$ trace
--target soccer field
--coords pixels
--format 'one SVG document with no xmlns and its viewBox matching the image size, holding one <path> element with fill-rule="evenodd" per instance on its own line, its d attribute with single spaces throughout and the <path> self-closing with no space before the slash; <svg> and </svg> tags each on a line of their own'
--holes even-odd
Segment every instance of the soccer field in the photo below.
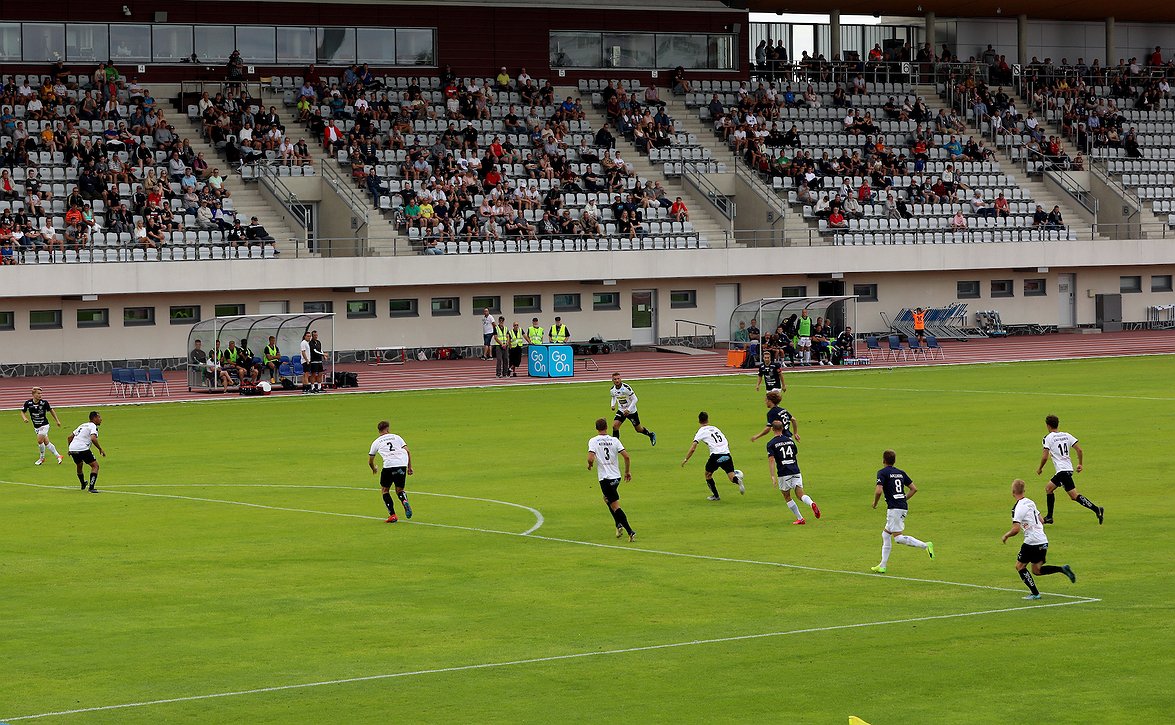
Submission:
<svg viewBox="0 0 1175 725">
<path fill-rule="evenodd" d="M 765 408 L 750 376 L 634 381 L 642 421 L 659 435 L 656 448 L 626 424 L 621 435 L 632 456 L 633 480 L 619 489 L 638 541 L 618 540 L 585 453 L 597 416 L 609 418 L 607 383 L 234 400 L 103 408 L 100 496 L 80 492 L 70 462 L 33 467 L 36 439 L 14 411 L 0 423 L 0 590 L 4 601 L 0 657 L 0 721 L 104 723 L 648 722 L 844 722 L 852 714 L 872 723 L 1144 723 L 1169 721 L 1175 711 L 1172 498 L 1175 398 L 1170 357 L 790 374 L 783 405 L 799 418 L 803 480 L 825 516 L 796 527 L 778 491 L 771 488 L 761 431 Z M 1035 476 L 1048 413 L 1079 439 L 1086 455 L 1077 489 L 1106 509 L 1105 525 L 1059 490 L 1048 563 L 1071 565 L 1079 578 L 1037 577 L 1044 598 L 1030 602 L 1013 566 L 1020 539 L 1000 543 L 1011 522 L 1010 480 L 1021 477 L 1043 512 L 1045 476 Z M 936 544 L 935 561 L 921 550 L 895 545 L 886 576 L 869 573 L 879 558 L 885 504 L 871 510 L 875 474 L 888 447 L 917 484 L 906 532 Z M 407 486 L 415 517 L 390 526 L 366 458 L 381 417 L 408 442 L 416 469 Z M 681 469 L 701 409 L 728 435 L 748 492 L 720 481 L 721 502 L 706 501 L 704 447 Z M 63 408 L 51 438 L 60 449 L 87 411 Z"/>
</svg>

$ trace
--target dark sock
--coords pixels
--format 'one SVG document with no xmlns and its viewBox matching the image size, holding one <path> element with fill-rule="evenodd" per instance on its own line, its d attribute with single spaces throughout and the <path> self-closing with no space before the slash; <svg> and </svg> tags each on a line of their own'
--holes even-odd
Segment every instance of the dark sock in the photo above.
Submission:
<svg viewBox="0 0 1175 725">
<path fill-rule="evenodd" d="M 1032 575 L 1029 570 L 1026 568 L 1019 571 L 1019 575 L 1026 585 L 1030 590 L 1032 594 L 1040 594 L 1036 586 Z"/>
<path fill-rule="evenodd" d="M 1079 494 L 1075 500 L 1079 504 L 1097 513 L 1097 506 L 1083 495 Z"/>
<path fill-rule="evenodd" d="M 610 505 L 608 507 L 609 511 L 612 516 L 617 527 L 621 527 L 621 523 L 616 509 L 612 509 Z"/>
<path fill-rule="evenodd" d="M 613 430 L 613 437 L 617 439 L 620 439 L 620 431 L 618 428 L 614 429 Z"/>
<path fill-rule="evenodd" d="M 98 473 L 92 472 L 89 478 L 89 487 L 94 488 L 96 484 L 98 477 Z"/>
<path fill-rule="evenodd" d="M 407 502 L 406 494 L 404 490 L 397 490 L 396 493 L 397 498 L 403 503 Z"/>
<path fill-rule="evenodd" d="M 632 535 L 633 530 L 630 526 L 626 516 L 622 509 L 618 508 L 613 512 L 618 524 L 624 528 L 628 534 Z"/>
<path fill-rule="evenodd" d="M 1055 494 L 1051 493 L 1046 494 L 1047 511 L 1046 518 L 1052 518 L 1054 509 L 1055 501 Z"/>
<path fill-rule="evenodd" d="M 81 485 L 84 486 L 86 485 L 86 479 L 83 473 L 78 473 L 77 476 Z"/>
<path fill-rule="evenodd" d="M 387 509 L 388 509 L 390 515 L 394 515 L 395 513 L 394 505 L 393 500 L 390 494 L 386 492 L 382 494 L 383 500 Z"/>
<path fill-rule="evenodd" d="M 646 436 L 651 438 L 653 434 L 653 432 L 652 431 L 646 428 L 641 431 L 642 434 Z"/>
<path fill-rule="evenodd" d="M 712 479 L 707 479 L 707 484 L 709 488 L 714 496 L 719 496 L 718 491 L 714 482 Z"/>
<path fill-rule="evenodd" d="M 1045 565 L 1041 567 L 1039 575 L 1047 575 L 1059 573 L 1063 573 L 1062 567 L 1050 565 Z"/>
</svg>

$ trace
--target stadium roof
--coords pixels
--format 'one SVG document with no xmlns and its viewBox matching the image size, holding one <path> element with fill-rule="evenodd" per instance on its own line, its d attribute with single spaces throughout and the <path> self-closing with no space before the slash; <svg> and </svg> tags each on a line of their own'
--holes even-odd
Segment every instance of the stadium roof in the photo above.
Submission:
<svg viewBox="0 0 1175 725">
<path fill-rule="evenodd" d="M 747 4 L 752 12 L 774 13 L 778 12 L 827 14 L 831 8 L 838 8 L 844 16 L 848 14 L 917 17 L 932 11 L 940 18 L 993 18 L 998 17 L 1013 18 L 1024 13 L 1031 19 L 1102 21 L 1109 15 L 1121 22 L 1175 22 L 1175 3 L 1141 2 L 1137 0 L 1110 4 L 1097 0 L 947 0 L 840 0 L 833 2 L 826 0 L 749 0 Z"/>
</svg>

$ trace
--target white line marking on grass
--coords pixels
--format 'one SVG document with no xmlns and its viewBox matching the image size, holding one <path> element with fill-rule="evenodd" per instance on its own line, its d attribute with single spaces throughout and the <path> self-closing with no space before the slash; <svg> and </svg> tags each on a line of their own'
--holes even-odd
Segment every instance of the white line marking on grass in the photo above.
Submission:
<svg viewBox="0 0 1175 725">
<path fill-rule="evenodd" d="M 251 484 L 127 484 L 121 487 L 103 487 L 102 493 L 182 500 L 211 503 L 217 503 L 269 510 L 383 521 L 384 517 L 259 504 L 255 503 L 170 494 L 163 494 L 121 490 L 127 487 L 177 487 L 181 486 L 198 487 L 277 488 L 294 489 L 300 488 L 354 490 L 371 492 L 370 488 L 312 485 Z M 519 536 L 529 536 L 546 522 L 540 511 L 531 507 L 515 503 L 491 499 L 415 491 L 413 495 L 425 495 L 498 504 L 527 510 L 535 516 L 536 523 L 524 532 L 512 532 L 411 520 L 405 520 L 405 523 L 424 526 Z M 70 486 L 66 487 L 0 480 L 0 484 L 5 484 L 64 491 L 77 490 Z"/>
<path fill-rule="evenodd" d="M 1053 392 L 1032 390 L 1024 391 L 1001 390 L 909 388 L 813 384 L 804 383 L 803 388 L 830 389 L 856 391 L 870 391 L 916 393 L 959 393 L 989 395 L 1032 395 L 1052 397 L 1066 397 L 1167 402 L 1175 401 L 1175 397 L 1162 397 L 1063 392 Z M 746 383 L 734 382 L 696 382 L 683 380 L 674 384 L 683 385 L 695 385 L 716 386 L 720 385 L 746 387 Z"/>
<path fill-rule="evenodd" d="M 782 631 L 667 643 L 607 650 L 601 650 L 515 660 L 436 668 L 339 679 L 161 699 L 35 714 L 8 718 L 12 722 L 50 717 L 215 699 L 365 682 L 468 671 L 489 669 L 617 655 L 799 635 L 969 617 L 973 617 L 1035 609 L 1067 606 L 1097 601 L 1089 599 L 958 613 L 866 622 Z"/>
<path fill-rule="evenodd" d="M 420 522 L 409 522 L 429 526 L 541 540 L 565 544 L 698 560 L 772 567 L 821 573 L 848 575 L 908 582 L 932 584 L 1007 592 L 1022 593 L 1022 589 L 925 578 L 895 576 L 864 571 L 842 570 L 779 562 L 659 550 L 530 534 L 534 529 L 521 533 L 474 527 Z M 215 503 L 273 510 L 383 521 L 382 517 L 273 506 L 228 500 L 119 490 L 107 488 L 110 493 Z M 190 486 L 280 488 L 292 489 L 305 488 L 327 488 L 369 491 L 365 488 L 340 486 L 267 484 L 214 484 L 174 484 L 178 486 Z M 4 483 L 39 488 L 66 491 L 74 488 L 20 482 L 0 481 Z M 1081 601 L 1101 601 L 1094 598 L 1056 593 L 1041 593 L 1045 596 Z M 139 484 L 143 486 L 167 486 L 171 484 Z"/>
</svg>

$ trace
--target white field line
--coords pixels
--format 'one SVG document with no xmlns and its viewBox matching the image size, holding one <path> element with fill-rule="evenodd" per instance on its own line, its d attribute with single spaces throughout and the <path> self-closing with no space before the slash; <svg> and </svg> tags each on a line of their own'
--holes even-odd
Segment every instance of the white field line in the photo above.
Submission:
<svg viewBox="0 0 1175 725">
<path fill-rule="evenodd" d="M 886 575 L 865 571 L 843 570 L 771 561 L 725 557 L 651 549 L 530 534 L 534 529 L 521 533 L 482 528 L 411 521 L 410 523 L 461 530 L 542 540 L 557 543 L 705 561 L 772 567 L 821 573 L 857 576 L 907 582 L 931 584 L 1006 592 L 1023 593 L 1021 589 L 935 579 Z M 245 502 L 170 494 L 158 494 L 105 488 L 106 493 L 133 495 L 243 506 L 253 508 L 383 521 L 382 517 L 273 506 Z M 309 488 L 331 488 L 335 489 L 369 491 L 365 488 L 340 486 L 304 486 L 277 484 L 192 484 L 174 484 L 191 487 L 282 488 L 288 489 Z M 77 490 L 70 487 L 52 486 L 18 482 L 0 481 L 0 483 L 62 491 Z M 1088 597 L 1055 593 L 1043 593 L 1044 596 L 1091 602 L 1100 600 Z M 168 486 L 172 484 L 141 484 L 141 486 Z"/>
<path fill-rule="evenodd" d="M 979 616 L 1088 603 L 1099 600 L 1087 599 L 1076 601 L 1070 601 L 890 620 L 884 620 L 782 631 L 667 643 L 626 648 L 573 653 L 542 657 L 399 672 L 215 693 L 168 698 L 35 714 L 5 718 L 9 722 L 13 722 L 51 717 L 243 696 L 301 689 L 477 670 L 482 670 L 534 664 L 627 654 L 807 634 Z"/>
<path fill-rule="evenodd" d="M 804 383 L 804 388 L 832 389 L 841 390 L 922 393 L 956 393 L 990 395 L 1014 395 L 1018 396 L 1033 395 L 1051 397 L 1067 397 L 1168 402 L 1175 401 L 1175 397 L 1161 397 L 1081 393 L 1040 391 L 983 390 L 977 389 L 942 389 L 858 386 L 815 384 Z M 686 385 L 727 386 L 748 387 L 747 383 L 730 382 L 701 382 L 682 380 L 676 384 Z"/>
</svg>

